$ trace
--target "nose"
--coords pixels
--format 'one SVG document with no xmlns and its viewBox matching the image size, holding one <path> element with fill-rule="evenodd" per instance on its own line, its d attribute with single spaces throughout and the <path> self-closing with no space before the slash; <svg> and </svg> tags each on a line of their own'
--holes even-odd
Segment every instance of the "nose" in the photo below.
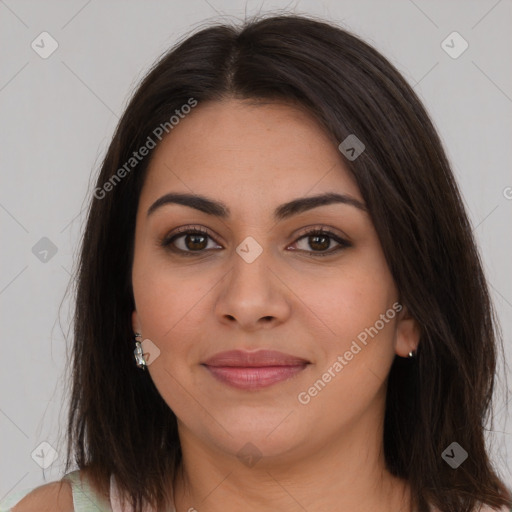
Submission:
<svg viewBox="0 0 512 512">
<path fill-rule="evenodd" d="M 232 269 L 221 282 L 215 308 L 215 313 L 219 321 L 232 327 L 236 324 L 239 329 L 249 332 L 277 326 L 285 322 L 290 315 L 291 303 L 289 299 L 289 290 L 280 278 L 275 264 L 273 265 L 264 250 L 255 260 L 249 263 L 235 253 L 233 257 L 233 265 Z"/>
</svg>

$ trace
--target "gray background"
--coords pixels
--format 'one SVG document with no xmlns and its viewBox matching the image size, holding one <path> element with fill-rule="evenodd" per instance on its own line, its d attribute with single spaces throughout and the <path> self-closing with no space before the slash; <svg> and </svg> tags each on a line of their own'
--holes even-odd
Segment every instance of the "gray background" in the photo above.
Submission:
<svg viewBox="0 0 512 512">
<path fill-rule="evenodd" d="M 512 195 L 511 152 L 512 75 L 510 62 L 512 1 L 508 0 L 452 1 L 401 0 L 389 1 L 310 1 L 282 2 L 214 0 L 164 1 L 0 1 L 0 133 L 2 142 L 1 165 L 0 218 L 2 237 L 0 287 L 2 338 L 2 369 L 0 373 L 0 499 L 12 491 L 37 486 L 62 477 L 66 411 L 65 358 L 70 346 L 70 302 L 63 296 L 70 279 L 84 218 L 83 210 L 91 193 L 95 176 L 118 119 L 132 90 L 154 60 L 187 32 L 211 22 L 282 9 L 325 17 L 364 37 L 398 67 L 426 105 L 445 144 L 472 220 L 503 331 L 506 359 L 512 362 L 512 273 L 510 268 Z M 507 420 L 503 360 L 501 359 L 494 432 L 488 435 L 493 458 L 507 482 L 512 482 L 511 445 L 510 406 Z M 444 51 L 440 43 L 455 30 L 470 44 L 467 50 L 455 60 Z M 40 57 L 30 45 L 45 30 L 58 42 L 58 48 L 47 60 Z M 58 453 L 55 462 L 45 471 L 35 462 L 43 458 L 39 444 L 47 441 Z M 45 255 L 32 248 L 45 236 L 54 244 L 58 252 Z M 47 462 L 51 454 L 47 445 L 42 446 Z"/>
</svg>

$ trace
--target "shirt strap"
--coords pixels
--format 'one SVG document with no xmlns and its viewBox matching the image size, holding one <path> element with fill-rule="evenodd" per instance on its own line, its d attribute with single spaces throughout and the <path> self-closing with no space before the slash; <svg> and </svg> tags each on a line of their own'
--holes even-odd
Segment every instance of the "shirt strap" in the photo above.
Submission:
<svg viewBox="0 0 512 512">
<path fill-rule="evenodd" d="M 72 489 L 74 512 L 112 512 L 112 511 L 109 501 L 105 498 L 97 494 L 86 478 L 81 478 L 80 470 L 76 470 L 65 475 L 61 480 L 70 482 Z"/>
</svg>

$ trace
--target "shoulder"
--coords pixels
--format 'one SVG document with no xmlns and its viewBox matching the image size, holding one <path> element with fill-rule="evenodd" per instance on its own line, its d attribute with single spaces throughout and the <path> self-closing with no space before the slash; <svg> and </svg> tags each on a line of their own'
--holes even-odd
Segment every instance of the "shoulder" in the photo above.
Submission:
<svg viewBox="0 0 512 512">
<path fill-rule="evenodd" d="M 39 512 L 74 512 L 72 489 L 70 483 L 66 481 L 56 481 L 37 487 L 28 494 L 11 509 L 12 512 L 32 512 L 36 510 Z"/>
</svg>

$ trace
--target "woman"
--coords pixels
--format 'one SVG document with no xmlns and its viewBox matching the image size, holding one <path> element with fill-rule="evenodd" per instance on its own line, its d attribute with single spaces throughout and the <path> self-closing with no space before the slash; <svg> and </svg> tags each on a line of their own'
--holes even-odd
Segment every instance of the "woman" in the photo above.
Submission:
<svg viewBox="0 0 512 512">
<path fill-rule="evenodd" d="M 320 20 L 296 16 L 277 16 L 253 21 L 242 27 L 214 26 L 190 36 L 162 58 L 143 81 L 123 115 L 106 156 L 93 195 L 81 251 L 76 302 L 73 382 L 66 475 L 61 481 L 41 487 L 19 502 L 13 510 L 121 510 L 124 495 L 125 510 L 228 511 L 232 510 L 443 511 L 510 510 L 512 495 L 489 462 L 483 435 L 492 395 L 498 348 L 488 290 L 468 219 L 441 143 L 424 108 L 409 85 L 382 55 L 352 34 Z M 68 472 L 75 461 L 79 470 Z"/>
</svg>

